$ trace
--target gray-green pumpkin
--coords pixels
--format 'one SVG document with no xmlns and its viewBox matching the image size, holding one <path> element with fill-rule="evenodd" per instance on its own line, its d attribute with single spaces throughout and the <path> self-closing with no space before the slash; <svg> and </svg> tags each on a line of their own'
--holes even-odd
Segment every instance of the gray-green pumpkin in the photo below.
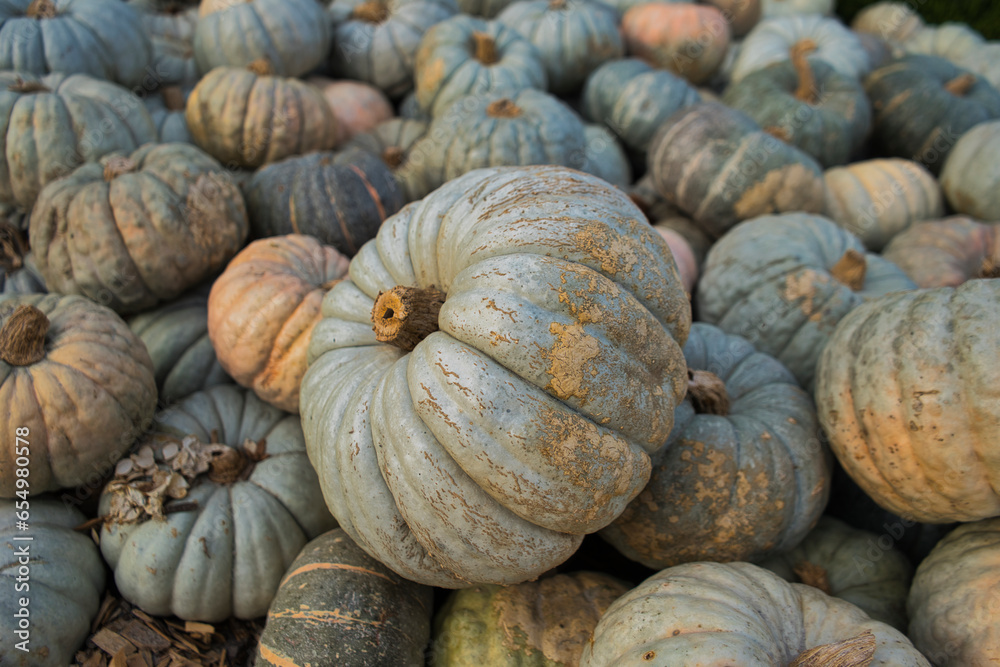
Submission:
<svg viewBox="0 0 1000 667">
<path fill-rule="evenodd" d="M 600 533 L 623 554 L 655 570 L 693 561 L 757 561 L 774 553 L 789 550 L 804 538 L 821 514 L 828 500 L 831 471 L 829 454 L 817 436 L 819 426 L 811 396 L 800 387 L 790 372 L 771 356 L 757 352 L 748 341 L 707 324 L 694 323 L 684 349 L 689 375 L 688 395 L 675 411 L 674 427 L 663 448 L 654 454 L 651 481 L 615 522 Z"/>
<path fill-rule="evenodd" d="M 1000 221 L 1000 166 L 996 157 L 1000 152 L 1000 120 L 994 120 L 976 125 L 959 139 L 944 165 L 941 175 L 941 187 L 953 209 L 959 213 L 986 221 Z"/>
<path fill-rule="evenodd" d="M 150 67 L 157 86 L 169 86 L 173 85 L 190 87 L 196 84 L 199 78 L 198 67 L 194 55 L 194 36 L 198 20 L 198 5 L 186 6 L 169 1 L 141 6 L 137 3 L 132 3 L 140 12 L 141 21 L 152 45 L 153 55 Z M 147 93 L 151 91 L 144 82 L 143 86 Z"/>
<path fill-rule="evenodd" d="M 585 160 L 580 170 L 595 175 L 624 190 L 632 183 L 633 175 L 631 164 L 625 151 L 617 138 L 605 125 L 589 123 L 584 125 L 584 134 L 585 146 L 584 150 Z"/>
<path fill-rule="evenodd" d="M 212 622 L 235 616 L 246 620 L 264 615 L 288 567 L 308 541 L 336 525 L 324 504 L 315 474 L 306 455 L 299 418 L 260 401 L 251 391 L 232 385 L 218 385 L 196 393 L 158 413 L 152 429 L 115 468 L 116 474 L 100 497 L 100 514 L 108 517 L 101 530 L 101 551 L 115 574 L 116 586 L 124 598 L 151 614 Z"/>
<path fill-rule="evenodd" d="M 0 664 L 11 667 L 64 667 L 72 662 L 75 653 L 89 633 L 91 622 L 98 612 L 105 587 L 104 564 L 96 546 L 88 534 L 73 530 L 87 520 L 79 510 L 54 499 L 34 498 L 21 500 L 0 500 L 0 560 L 0 577 L 5 593 L 0 598 Z M 29 528 L 26 532 L 15 527 L 23 515 Z M 23 619 L 28 623 L 26 627 L 19 622 Z M 16 432 L 11 424 L 11 437 Z"/>
<path fill-rule="evenodd" d="M 191 90 L 185 91 L 175 86 L 169 86 L 147 94 L 143 99 L 156 128 L 158 143 L 195 143 L 187 126 L 185 114 L 186 99 Z"/>
<path fill-rule="evenodd" d="M 344 146 L 345 151 L 357 147 L 380 157 L 394 174 L 402 190 L 407 203 L 421 198 L 428 191 L 418 170 L 407 169 L 410 150 L 427 131 L 428 123 L 422 120 L 401 117 L 384 121 L 368 132 L 356 135 Z"/>
<path fill-rule="evenodd" d="M 760 216 L 739 224 L 715 244 L 708 254 L 697 289 L 696 303 L 701 320 L 747 339 L 760 351 L 775 357 L 793 373 L 800 385 L 812 392 L 817 360 L 840 319 L 866 300 L 894 291 L 915 289 L 915 285 L 898 267 L 877 255 L 866 252 L 860 240 L 825 217 L 806 213 Z"/>
<path fill-rule="evenodd" d="M 432 588 L 403 579 L 367 554 L 340 529 L 335 529 L 316 538 L 306 545 L 288 569 L 271 604 L 258 648 L 256 664 L 262 667 L 287 667 L 291 665 L 318 665 L 334 663 L 339 667 L 424 667 L 425 648 L 430 637 L 433 594 Z"/>
<path fill-rule="evenodd" d="M 45 287 L 44 279 L 39 272 L 33 254 L 29 252 L 20 260 L 21 265 L 9 273 L 5 273 L 0 279 L 0 294 L 5 295 L 24 294 L 45 293 L 49 290 Z"/>
</svg>

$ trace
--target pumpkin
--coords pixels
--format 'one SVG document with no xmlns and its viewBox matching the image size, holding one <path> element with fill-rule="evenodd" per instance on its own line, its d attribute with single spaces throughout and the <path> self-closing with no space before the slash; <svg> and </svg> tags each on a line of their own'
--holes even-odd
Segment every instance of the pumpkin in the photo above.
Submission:
<svg viewBox="0 0 1000 667">
<path fill-rule="evenodd" d="M 10 0 L 0 10 L 0 70 L 11 70 L 40 76 L 55 72 L 65 75 L 82 74 L 132 87 L 141 83 L 152 60 L 153 50 L 137 11 L 119 0 Z"/>
<path fill-rule="evenodd" d="M 421 109 L 417 102 L 415 90 L 407 94 L 398 105 L 398 115 L 403 118 L 428 122 L 433 118 L 430 114 Z"/>
<path fill-rule="evenodd" d="M 872 104 L 874 115 L 874 134 L 882 150 L 889 156 L 906 158 L 921 162 L 935 175 L 939 174 L 950 152 L 960 137 L 975 125 L 1000 117 L 1000 93 L 983 79 L 939 57 L 924 55 L 908 55 L 872 72 L 865 80 L 865 87 Z"/>
<path fill-rule="evenodd" d="M 325 61 L 331 45 L 330 25 L 326 17 L 323 5 L 315 0 L 247 0 L 240 2 L 229 0 L 202 0 L 199 6 L 199 13 L 193 41 L 194 55 L 199 70 L 203 75 L 218 67 L 243 68 L 260 59 L 265 59 L 271 64 L 271 70 L 276 76 L 293 77 L 304 75 Z"/>
<path fill-rule="evenodd" d="M 876 255 L 865 252 L 860 240 L 825 217 L 803 213 L 787 213 L 782 215 L 764 216 L 741 223 L 715 244 L 708 254 L 698 286 L 696 302 L 700 319 L 746 339 L 761 352 L 775 357 L 795 376 L 801 386 L 812 392 L 817 360 L 838 322 L 846 315 L 865 301 L 896 290 L 909 290 L 916 287 L 896 266 Z"/>
<path fill-rule="evenodd" d="M 152 419 L 157 399 L 153 365 L 146 348 L 114 311 L 82 297 L 51 294 L 12 296 L 0 300 L 0 395 L 11 434 L 15 427 L 28 429 L 31 451 L 28 476 L 32 496 L 48 491 L 81 485 L 106 473 Z M 0 454 L 0 498 L 13 498 L 18 489 L 15 475 L 16 439 L 6 436 Z"/>
<path fill-rule="evenodd" d="M 232 383 L 231 379 L 219 363 L 208 333 L 208 289 L 202 286 L 160 307 L 132 317 L 128 321 L 129 329 L 142 340 L 153 362 L 160 404 L 169 405 L 205 388 L 218 384 Z"/>
<path fill-rule="evenodd" d="M 908 53 L 938 56 L 950 61 L 961 67 L 970 55 L 985 44 L 983 37 L 966 24 L 953 22 L 947 22 L 942 24 L 933 26 L 925 26 L 911 35 L 903 44 L 904 51 Z"/>
<path fill-rule="evenodd" d="M 871 65 L 866 52 L 857 37 L 838 20 L 817 14 L 797 14 L 763 19 L 759 22 L 743 40 L 731 74 L 732 81 L 737 82 L 752 72 L 774 63 L 790 59 L 790 50 L 795 44 L 807 39 L 816 44 L 816 49 L 811 55 L 811 60 L 824 62 L 834 70 L 846 76 L 860 79 L 870 71 Z M 765 3 L 765 17 L 767 10 L 767 3 Z"/>
<path fill-rule="evenodd" d="M 271 603 L 257 653 L 257 666 L 286 667 L 290 665 L 321 665 L 335 659 L 337 665 L 345 667 L 367 667 L 373 665 L 394 665 L 402 667 L 424 667 L 424 648 L 431 635 L 432 589 L 403 579 L 373 559 L 353 543 L 343 530 L 335 529 L 317 537 L 306 545 L 288 568 Z"/>
<path fill-rule="evenodd" d="M 185 113 L 187 93 L 177 86 L 168 86 L 146 96 L 144 102 L 156 129 L 157 141 L 161 143 L 194 143 L 193 139 L 187 125 Z"/>
<path fill-rule="evenodd" d="M 299 419 L 263 402 L 248 391 L 232 385 L 218 385 L 196 393 L 157 414 L 153 428 L 115 468 L 116 474 L 101 494 L 99 511 L 106 519 L 101 529 L 100 545 L 103 556 L 114 573 L 117 589 L 125 599 L 155 616 L 175 615 L 185 620 L 216 622 L 232 616 L 248 620 L 265 614 L 286 570 L 307 542 L 335 526 L 322 502 L 315 475 L 306 456 Z"/>
<path fill-rule="evenodd" d="M 1000 661 L 1000 629 L 995 621 L 1000 607 L 1000 578 L 1000 519 L 994 518 L 961 525 L 942 539 L 917 569 L 906 605 L 911 617 L 909 633 L 915 645 L 929 658 L 942 667 L 957 667 L 961 665 L 987 665 Z"/>
<path fill-rule="evenodd" d="M 91 622 L 98 612 L 105 585 L 104 564 L 95 545 L 88 535 L 73 530 L 87 520 L 80 511 L 55 500 L 31 497 L 30 501 L 0 501 L 0 539 L 7 562 L 2 569 L 2 580 L 7 593 L 0 600 L 0 632 L 5 640 L 0 647 L 0 662 L 11 667 L 63 667 L 71 663 L 73 656 L 89 633 Z M 29 516 L 30 533 L 16 531 L 16 525 L 25 513 Z M 13 437 L 16 431 L 12 424 L 9 428 Z M 26 439 L 34 444 L 30 432 Z"/>
<path fill-rule="evenodd" d="M 841 320 L 820 357 L 817 369 L 816 397 L 821 423 L 843 468 L 884 509 L 918 521 L 937 523 L 975 520 L 1000 515 L 1000 488 L 997 462 L 990 452 L 1000 421 L 1000 405 L 995 396 L 996 364 L 992 355 L 1000 343 L 1000 331 L 988 318 L 1000 292 L 1000 280 L 972 280 L 959 286 L 913 290 L 884 295 L 859 306 Z"/>
<path fill-rule="evenodd" d="M 938 220 L 929 220 L 915 224 L 895 237 L 884 250 L 883 256 L 896 264 L 921 288 L 942 287 L 955 287 L 969 280 L 977 278 L 1000 278 L 1000 225 L 979 222 L 964 216 L 953 216 Z"/>
<path fill-rule="evenodd" d="M 908 3 L 900 2 L 880 1 L 867 6 L 860 10 L 855 16 L 851 24 L 852 29 L 858 32 L 876 35 L 889 42 L 904 42 L 924 28 L 925 24 L 918 12 Z"/>
<path fill-rule="evenodd" d="M 645 154 L 656 131 L 675 112 L 700 101 L 700 94 L 684 80 L 664 70 L 657 70 L 641 60 L 629 58 L 606 63 L 593 72 L 586 82 L 582 95 L 584 115 L 591 121 L 605 124 L 620 138 L 625 146 L 635 152 Z"/>
<path fill-rule="evenodd" d="M 242 245 L 248 234 L 246 210 L 238 189 L 221 165 L 193 145 L 179 144 L 148 144 L 128 156 L 117 154 L 82 166 L 69 175 L 44 187 L 32 212 L 29 238 L 41 272 L 52 292 L 84 295 L 121 313 L 135 313 L 172 299 L 218 272 Z"/>
<path fill-rule="evenodd" d="M 759 21 L 762 16 L 762 0 L 704 0 L 705 4 L 710 5 L 720 10 L 729 25 L 731 36 L 735 38 L 741 38 L 751 30 Z"/>
<path fill-rule="evenodd" d="M 93 162 L 114 151 L 133 151 L 143 144 L 156 141 L 156 130 L 149 114 L 139 99 L 120 86 L 83 75 L 51 74 L 41 78 L 14 72 L 0 72 L 0 118 L 4 119 L 0 129 L 3 149 L 0 161 L 0 203 L 18 206 L 29 212 L 42 187 L 52 181 L 68 174 L 84 162 Z"/>
<path fill-rule="evenodd" d="M 565 96 L 580 90 L 590 73 L 604 63 L 625 56 L 625 46 L 619 30 L 617 13 L 599 2 L 586 0 L 521 0 L 511 4 L 497 16 L 497 21 L 514 29 L 530 41 L 538 49 L 548 83 L 548 90 L 554 94 Z"/>
<path fill-rule="evenodd" d="M 415 57 L 423 36 L 432 26 L 456 14 L 459 9 L 453 0 L 335 0 L 329 4 L 328 13 L 333 26 L 334 46 L 330 55 L 330 71 L 336 76 L 364 81 L 375 86 L 393 98 L 400 98 L 413 88 Z"/>
<path fill-rule="evenodd" d="M 369 132 L 356 135 L 345 147 L 345 149 L 360 148 L 380 157 L 393 173 L 403 193 L 404 200 L 408 202 L 420 199 L 432 189 L 424 180 L 424 175 L 420 169 L 408 167 L 409 151 L 427 131 L 428 123 L 421 120 L 405 118 L 395 118 L 379 124 Z"/>
<path fill-rule="evenodd" d="M 330 106 L 316 88 L 299 80 L 275 76 L 268 61 L 256 61 L 251 67 L 245 69 L 222 67 L 214 69 L 204 76 L 188 97 L 185 115 L 194 143 L 230 168 L 243 167 L 252 169 L 293 156 L 313 151 L 331 150 L 337 141 L 336 118 Z"/>
<path fill-rule="evenodd" d="M 505 8 L 516 0 L 456 0 L 461 13 L 472 16 L 487 19 L 492 19 L 499 15 Z"/>
<path fill-rule="evenodd" d="M 762 15 L 766 17 L 789 16 L 804 14 L 819 14 L 825 16 L 833 15 L 837 0 L 761 0 L 762 10 Z"/>
<path fill-rule="evenodd" d="M 417 52 L 415 66 L 415 86 L 417 103 L 424 112 L 436 116 L 448 109 L 459 98 L 470 95 L 488 96 L 511 95 L 524 88 L 546 89 L 548 83 L 541 54 L 535 46 L 515 30 L 497 21 L 489 21 L 465 15 L 457 15 L 435 25 L 425 33 Z"/>
<path fill-rule="evenodd" d="M 687 290 L 693 294 L 693 288 L 708 251 L 712 244 L 712 240 L 696 225 L 689 219 L 679 214 L 659 218 L 654 222 L 654 226 L 665 238 L 670 246 L 675 247 L 670 236 L 675 235 L 680 237 L 688 247 L 694 261 L 694 269 L 693 274 L 688 274 L 686 268 L 686 260 L 680 258 L 686 253 L 674 251 L 679 270 L 686 285 L 690 279 L 692 287 Z"/>
<path fill-rule="evenodd" d="M 1000 221 L 1000 166 L 993 160 L 1000 150 L 1000 119 L 977 125 L 961 136 L 951 151 L 943 166 L 941 174 L 941 187 L 952 208 L 959 213 L 987 221 Z"/>
<path fill-rule="evenodd" d="M 770 356 L 756 352 L 750 342 L 707 324 L 696 322 L 684 347 L 689 376 L 687 397 L 675 412 L 675 426 L 664 446 L 652 457 L 653 470 L 648 486 L 601 535 L 627 557 L 655 570 L 693 561 L 757 561 L 772 553 L 790 550 L 803 539 L 821 515 L 829 494 L 830 469 L 826 451 L 816 436 L 818 424 L 810 395 L 799 387 L 790 372 Z"/>
<path fill-rule="evenodd" d="M 404 205 L 404 196 L 388 165 L 377 157 L 363 150 L 355 149 L 336 153 L 316 152 L 268 165 L 254 173 L 244 187 L 252 234 L 256 239 L 287 234 L 303 234 L 312 236 L 346 256 L 353 256 L 364 243 L 374 236 L 384 219 Z"/>
<path fill-rule="evenodd" d="M 1000 51 L 1000 41 L 989 41 L 968 52 L 959 64 L 964 68 L 981 76 L 996 88 L 1000 88 Z"/>
<path fill-rule="evenodd" d="M 151 67 L 158 85 L 191 87 L 197 83 L 199 74 L 194 55 L 194 36 L 198 19 L 198 9 L 197 5 L 187 7 L 167 1 L 160 6 L 138 7 L 143 26 L 150 39 L 153 53 Z"/>
<path fill-rule="evenodd" d="M 825 171 L 827 215 L 841 226 L 860 238 L 867 249 L 878 253 L 897 235 L 917 221 L 938 218 L 944 214 L 944 204 L 940 186 L 932 174 L 918 162 L 896 158 L 860 161 Z"/>
<path fill-rule="evenodd" d="M 669 201 L 676 205 L 711 236 L 718 238 L 738 222 L 764 214 L 794 211 L 823 212 L 825 204 L 825 188 L 820 166 L 807 154 L 763 131 L 749 117 L 738 111 L 717 103 L 701 103 L 680 109 L 661 126 L 650 145 L 647 161 L 656 189 Z"/>
<path fill-rule="evenodd" d="M 772 555 L 758 564 L 777 574 L 787 581 L 804 583 L 817 588 L 825 593 L 851 602 L 875 620 L 883 622 L 903 632 L 907 631 L 906 601 L 914 569 L 905 554 L 891 546 L 882 550 L 876 534 L 854 528 L 839 520 L 828 516 L 822 516 L 812 531 L 794 548 L 784 553 Z M 877 560 L 870 557 L 873 544 L 878 555 Z"/>
<path fill-rule="evenodd" d="M 749 665 L 786 666 L 851 664 L 893 667 L 931 667 L 900 631 L 873 619 L 849 602 L 827 595 L 809 585 L 789 583 L 769 571 L 748 563 L 719 563 L 703 562 L 679 565 L 657 573 L 614 602 L 595 629 L 592 642 L 585 648 L 580 667 L 658 665 Z"/>
<path fill-rule="evenodd" d="M 580 170 L 597 176 L 621 189 L 626 189 L 632 182 L 632 169 L 627 154 L 613 133 L 602 124 L 585 123 L 583 128 L 584 142 L 584 161 Z"/>
<path fill-rule="evenodd" d="M 29 253 L 19 259 L 20 265 L 0 276 L 0 295 L 28 294 L 45 293 L 49 290 L 45 287 L 44 279 L 39 272 L 33 254 Z"/>
<path fill-rule="evenodd" d="M 629 53 L 648 62 L 658 69 L 665 69 L 695 84 L 706 82 L 723 62 L 731 36 L 729 25 L 722 12 L 714 7 L 687 3 L 651 2 L 634 6 L 626 12 L 622 18 L 621 29 Z"/>
<path fill-rule="evenodd" d="M 336 121 L 336 145 L 340 146 L 350 140 L 353 136 L 370 131 L 379 124 L 392 118 L 395 114 L 394 108 L 388 98 L 378 88 L 358 81 L 333 80 L 317 76 L 308 78 L 307 82 L 317 87 L 321 92 L 333 111 Z"/>
<path fill-rule="evenodd" d="M 389 219 L 351 262 L 350 275 L 324 297 L 321 320 L 312 334 L 300 404 L 307 445 L 327 502 L 342 528 L 367 552 L 406 578 L 450 589 L 477 583 L 512 584 L 532 579 L 565 561 L 578 547 L 583 535 L 608 525 L 649 480 L 649 454 L 664 443 L 684 389 L 684 364 L 680 346 L 689 333 L 690 307 L 666 244 L 622 191 L 592 176 L 559 166 L 479 169 L 458 177 Z"/>
<path fill-rule="evenodd" d="M 582 651 L 599 619 L 615 599 L 626 593 L 629 588 L 624 582 L 598 572 L 579 571 L 551 576 L 510 586 L 480 585 L 452 592 L 435 617 L 430 663 L 434 667 L 465 667 L 469 665 L 488 665 L 492 667 L 517 667 L 536 664 L 548 667 L 568 667 L 578 665 Z"/>
</svg>

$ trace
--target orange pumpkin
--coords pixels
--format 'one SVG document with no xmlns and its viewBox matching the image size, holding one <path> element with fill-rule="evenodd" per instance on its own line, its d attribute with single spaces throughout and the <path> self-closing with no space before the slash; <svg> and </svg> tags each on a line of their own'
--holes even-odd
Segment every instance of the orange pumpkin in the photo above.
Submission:
<svg viewBox="0 0 1000 667">
<path fill-rule="evenodd" d="M 652 2 L 631 7 L 623 16 L 621 28 L 629 53 L 648 62 L 655 67 L 668 70 L 694 83 L 702 83 L 709 79 L 723 62 L 729 45 L 731 35 L 730 26 L 722 12 L 714 7 L 682 3 Z"/>
<path fill-rule="evenodd" d="M 308 78 L 307 82 L 318 88 L 330 106 L 336 119 L 336 145 L 340 146 L 358 134 L 371 131 L 380 123 L 395 116 L 394 108 L 384 93 L 374 86 L 358 81 L 329 79 L 324 77 L 316 76 Z"/>
</svg>

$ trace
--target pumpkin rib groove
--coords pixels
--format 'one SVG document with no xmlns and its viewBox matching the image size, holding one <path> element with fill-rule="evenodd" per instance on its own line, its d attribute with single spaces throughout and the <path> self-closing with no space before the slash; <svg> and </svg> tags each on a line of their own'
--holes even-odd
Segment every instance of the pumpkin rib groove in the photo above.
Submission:
<svg viewBox="0 0 1000 667">
<path fill-rule="evenodd" d="M 124 250 L 124 256 L 128 257 L 130 265 L 124 272 L 139 282 L 144 293 L 148 295 L 154 295 L 157 299 L 161 296 L 150 287 L 146 278 L 142 273 L 132 254 L 132 250 L 124 236 L 119 221 L 117 207 L 112 204 L 112 189 L 116 186 L 114 180 L 103 189 L 106 195 L 106 207 L 110 215 L 110 232 L 121 241 L 121 245 Z M 144 201 L 134 200 L 130 195 L 129 200 L 136 204 L 141 213 L 147 213 Z M 152 227 L 162 240 L 163 235 L 154 219 Z M 111 289 L 110 285 L 105 284 L 105 288 Z"/>
<path fill-rule="evenodd" d="M 703 219 L 706 214 L 706 209 L 712 205 L 716 197 L 726 190 L 730 184 L 728 179 L 733 172 L 738 172 L 743 164 L 742 158 L 750 149 L 754 139 L 758 136 L 752 131 L 743 135 L 738 146 L 728 154 L 726 162 L 719 168 L 710 188 L 705 194 L 700 205 L 694 213 L 694 219 Z M 694 174 L 696 170 L 688 168 L 689 173 Z M 692 113 L 692 119 L 697 120 L 697 116 Z M 755 167 L 754 172 L 758 171 Z"/>
<path fill-rule="evenodd" d="M 74 367 L 47 357 L 45 361 L 54 365 L 59 366 L 74 374 L 86 379 L 91 384 L 99 389 L 102 393 L 111 397 L 123 414 L 128 414 L 126 409 L 121 403 L 119 397 L 103 390 L 99 382 L 98 382 L 85 373 L 79 367 Z M 55 375 L 56 374 L 48 374 L 50 381 L 57 383 L 64 391 L 65 396 L 71 399 L 73 395 L 65 391 L 65 387 L 60 378 Z M 32 380 L 33 392 L 35 389 L 34 380 Z M 35 390 L 36 402 L 39 396 Z M 72 442 L 71 438 L 66 441 Z"/>
</svg>

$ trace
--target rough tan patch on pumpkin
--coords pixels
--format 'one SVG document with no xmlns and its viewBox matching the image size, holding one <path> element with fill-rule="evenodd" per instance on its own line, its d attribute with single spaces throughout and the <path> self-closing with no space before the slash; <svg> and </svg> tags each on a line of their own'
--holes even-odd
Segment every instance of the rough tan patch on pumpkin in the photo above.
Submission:
<svg viewBox="0 0 1000 667">
<path fill-rule="evenodd" d="M 601 351 L 600 345 L 597 339 L 585 333 L 582 324 L 575 324 L 564 326 L 553 322 L 549 328 L 550 333 L 559 337 L 550 351 L 545 355 L 550 362 L 550 366 L 546 371 L 552 378 L 545 388 L 563 401 L 572 397 L 585 398 L 589 391 L 585 385 L 588 362 L 598 357 Z"/>
<path fill-rule="evenodd" d="M 606 226 L 598 223 L 593 223 L 587 225 L 574 235 L 574 243 L 580 251 L 587 253 L 594 257 L 600 265 L 601 271 L 608 275 L 613 276 L 620 272 L 629 273 L 640 260 L 633 246 L 617 234 L 611 234 Z"/>
<path fill-rule="evenodd" d="M 812 322 L 821 320 L 821 313 L 815 310 L 815 301 L 817 294 L 817 283 L 823 283 L 827 282 L 825 277 L 810 269 L 806 269 L 799 273 L 786 276 L 783 298 L 789 303 L 801 299 L 800 309 Z"/>
<path fill-rule="evenodd" d="M 769 172 L 764 179 L 746 190 L 734 205 L 733 209 L 739 219 L 746 219 L 765 214 L 796 210 L 801 207 L 808 212 L 814 212 L 820 204 L 814 204 L 817 200 L 823 203 L 823 191 L 815 192 L 822 184 L 812 170 L 802 164 L 793 164 Z"/>
</svg>

